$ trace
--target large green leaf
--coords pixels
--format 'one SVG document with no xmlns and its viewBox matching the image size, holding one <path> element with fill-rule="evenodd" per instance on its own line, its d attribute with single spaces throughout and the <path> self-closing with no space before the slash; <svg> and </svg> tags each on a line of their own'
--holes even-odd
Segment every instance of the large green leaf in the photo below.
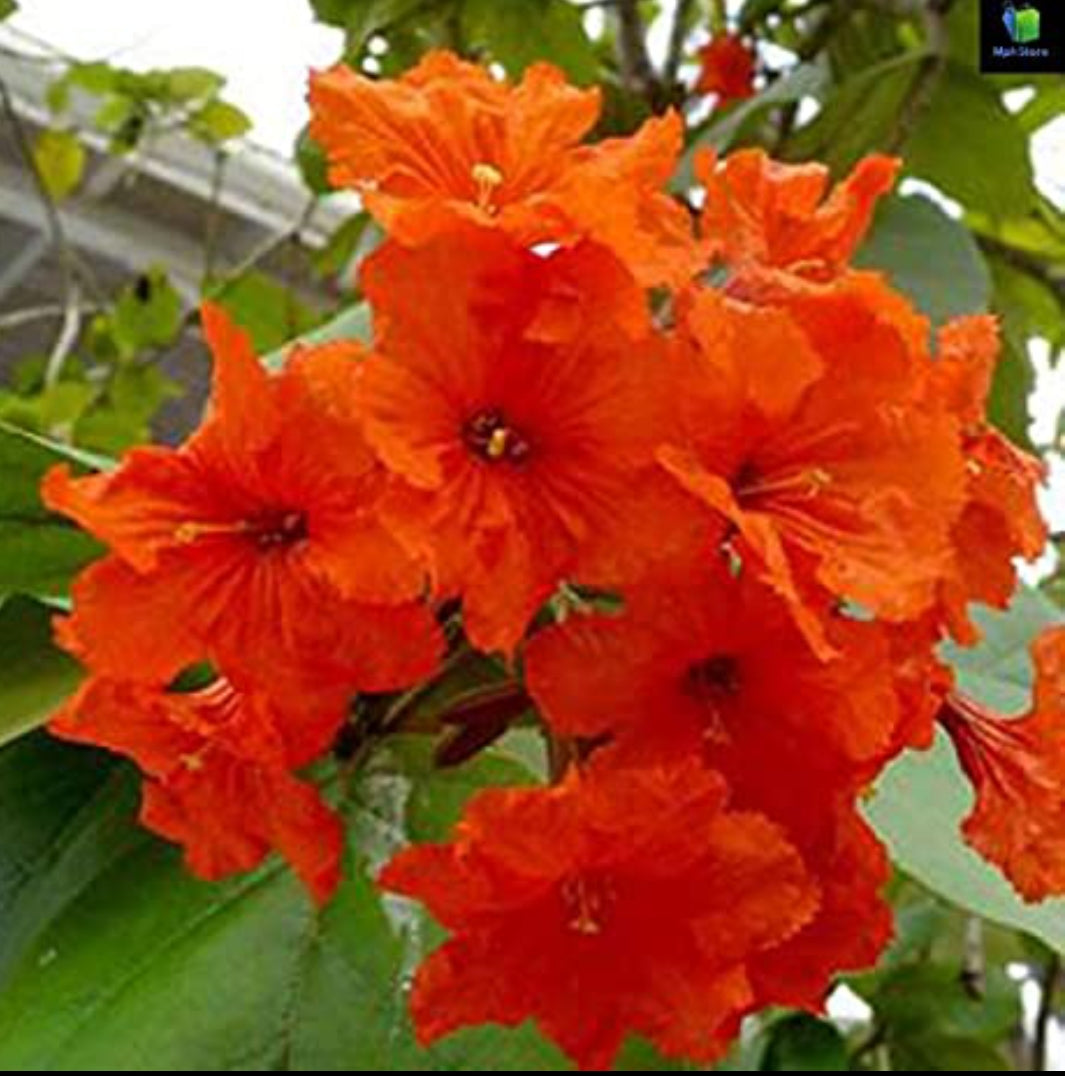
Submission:
<svg viewBox="0 0 1065 1076">
<path fill-rule="evenodd" d="M 986 311 L 989 302 L 991 285 L 988 269 L 973 238 L 966 228 L 948 216 L 930 200 L 921 196 L 897 197 L 885 199 L 878 209 L 873 228 L 854 261 L 857 266 L 885 271 L 891 282 L 937 325 L 955 316 Z"/>
<path fill-rule="evenodd" d="M 463 7 L 464 28 L 471 44 L 484 46 L 507 70 L 512 77 L 519 75 L 531 64 L 538 61 L 548 61 L 563 69 L 574 83 L 586 84 L 595 80 L 598 68 L 595 49 L 584 31 L 581 12 L 566 0 L 465 0 Z"/>
<path fill-rule="evenodd" d="M 76 684 L 81 674 L 78 665 L 52 644 L 51 613 L 46 607 L 27 597 L 10 596 L 0 602 L 0 745 L 7 742 L 42 724 Z"/>
<path fill-rule="evenodd" d="M 72 462 L 78 467 L 96 460 L 0 421 L 0 592 L 22 590 L 33 592 L 56 589 L 66 583 L 73 574 L 99 554 L 100 548 L 96 542 L 42 505 L 39 492 L 41 480 L 48 469 L 58 462 Z"/>
<path fill-rule="evenodd" d="M 529 1027 L 510 1032 L 489 1028 L 467 1031 L 426 1052 L 415 1046 L 405 1012 L 406 985 L 426 934 L 420 917 L 410 907 L 382 903 L 365 869 L 407 840 L 412 787 L 418 785 L 416 812 L 430 830 L 455 814 L 467 792 L 485 782 L 524 773 L 512 759 L 484 759 L 465 767 L 463 779 L 428 769 L 428 747 L 399 743 L 382 754 L 362 779 L 352 779 L 343 807 L 351 835 L 347 881 L 324 911 L 315 911 L 290 873 L 274 861 L 250 875 L 221 884 L 202 884 L 186 874 L 174 849 L 109 822 L 110 842 L 93 838 L 96 873 L 84 869 L 94 857 L 82 854 L 69 898 L 30 944 L 0 996 L 0 1068 L 39 1070 L 375 1070 L 383 1069 L 536 1070 L 561 1067 L 561 1057 Z M 114 812 L 114 802 L 101 793 L 101 805 L 85 807 L 80 826 L 98 810 Z M 70 842 L 71 823 L 60 823 L 56 843 Z M 6 776 L 0 755 L 0 792 Z M 49 856 L 35 845 L 36 858 Z"/>
<path fill-rule="evenodd" d="M 959 905 L 992 920 L 1034 934 L 1055 949 L 1065 950 L 1065 900 L 1057 899 L 1034 905 L 1025 904 L 997 869 L 988 864 L 962 841 L 958 826 L 971 807 L 972 794 L 947 738 L 941 734 L 930 752 L 909 754 L 893 764 L 881 781 L 866 812 L 872 824 L 887 843 L 897 864 L 926 886 Z M 1027 706 L 1031 677 L 1027 645 L 1043 626 L 1062 620 L 1062 612 L 1039 592 L 1021 590 L 1007 613 L 985 613 L 978 615 L 985 638 L 979 647 L 964 652 L 951 647 L 950 656 L 964 691 L 1007 713 L 1018 713 Z"/>
<path fill-rule="evenodd" d="M 994 218 L 1023 216 L 1033 204 L 1035 193 L 1027 136 L 1014 117 L 1006 110 L 996 89 L 985 78 L 952 64 L 939 80 L 928 108 L 923 113 L 904 149 L 907 171 L 930 182 L 971 209 L 987 213 Z"/>
</svg>

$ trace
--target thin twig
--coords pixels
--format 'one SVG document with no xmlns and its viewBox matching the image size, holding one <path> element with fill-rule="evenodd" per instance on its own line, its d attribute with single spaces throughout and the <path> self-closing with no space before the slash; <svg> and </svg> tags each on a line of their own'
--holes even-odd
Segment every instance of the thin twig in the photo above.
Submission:
<svg viewBox="0 0 1065 1076">
<path fill-rule="evenodd" d="M 58 382 L 64 362 L 77 341 L 80 325 L 80 289 L 77 278 L 77 261 L 67 237 L 59 211 L 38 168 L 28 136 L 6 81 L 0 77 L 0 103 L 11 130 L 16 146 L 26 168 L 30 174 L 45 216 L 52 245 L 58 258 L 64 294 L 64 316 L 59 332 L 48 357 L 45 376 L 46 387 Z"/>
<path fill-rule="evenodd" d="M 1047 1071 L 1047 1049 L 1049 1028 L 1054 1012 L 1056 991 L 1060 980 L 1062 966 L 1061 955 L 1052 951 L 1040 977 L 1040 1000 L 1036 1020 L 1032 1048 L 1031 1071 Z"/>
<path fill-rule="evenodd" d="M 226 167 L 229 157 L 224 149 L 216 149 L 213 158 L 209 202 L 205 218 L 204 231 L 203 285 L 207 284 L 213 275 L 221 228 L 221 199 Z"/>
<path fill-rule="evenodd" d="M 918 67 L 897 115 L 892 131 L 886 140 L 883 149 L 889 153 L 898 153 L 903 149 L 921 116 L 931 103 L 940 78 L 948 64 L 948 30 L 946 17 L 954 0 L 928 0 L 921 10 L 926 36 L 926 52 L 919 62 Z"/>
<path fill-rule="evenodd" d="M 662 82 L 668 93 L 676 83 L 688 29 L 688 24 L 694 0 L 677 0 L 671 27 L 667 54 L 662 73 Z"/>
<path fill-rule="evenodd" d="M 643 96 L 654 110 L 659 102 L 659 87 L 647 48 L 645 27 L 638 6 L 638 0 L 619 0 L 616 9 L 618 21 L 618 44 L 621 72 L 625 84 L 630 90 Z"/>
<path fill-rule="evenodd" d="M 59 319 L 65 316 L 67 309 L 66 305 L 53 303 L 19 309 L 0 315 L 0 332 L 12 330 L 33 322 Z M 102 305 L 94 303 L 82 303 L 79 312 L 82 317 L 88 316 L 96 313 L 103 309 Z"/>
</svg>

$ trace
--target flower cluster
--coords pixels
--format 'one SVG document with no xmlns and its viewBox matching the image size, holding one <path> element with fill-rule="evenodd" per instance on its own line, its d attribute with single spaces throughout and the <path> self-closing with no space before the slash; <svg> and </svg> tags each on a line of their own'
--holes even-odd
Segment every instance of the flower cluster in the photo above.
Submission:
<svg viewBox="0 0 1065 1076">
<path fill-rule="evenodd" d="M 208 878 L 248 868 L 274 847 L 323 901 L 339 880 L 341 825 L 298 770 L 328 749 L 358 693 L 396 691 L 432 680 L 449 645 L 501 655 L 534 702 L 552 744 L 552 784 L 476 795 L 449 843 L 407 848 L 382 873 L 382 887 L 424 901 L 452 936 L 418 971 L 411 1005 L 423 1042 L 466 1024 L 534 1020 L 584 1068 L 605 1068 L 630 1030 L 670 1053 L 709 1062 L 722 1054 L 745 1014 L 766 1005 L 820 1006 L 832 975 L 873 962 L 890 933 L 886 855 L 857 809 L 864 793 L 895 754 L 930 743 L 937 716 L 955 738 L 980 795 L 966 835 L 1031 897 L 1065 889 L 1065 853 L 1057 846 L 1065 796 L 1047 753 L 1065 759 L 1065 635 L 1039 640 L 1037 702 L 1030 718 L 1008 726 L 959 695 L 935 653 L 940 639 L 975 640 L 969 605 L 1009 601 L 1015 556 L 1037 554 L 1046 536 L 1034 500 L 1042 470 L 986 424 L 983 411 L 998 346 L 993 318 L 963 317 L 937 332 L 882 276 L 850 265 L 879 197 L 893 185 L 896 162 L 871 157 L 831 191 L 824 167 L 777 165 L 755 150 L 696 164 L 705 199 L 696 219 L 666 192 L 683 135 L 676 115 L 652 119 L 630 138 L 584 143 L 601 103 L 542 64 L 512 87 L 446 53 L 433 53 L 397 82 L 374 81 L 341 67 L 312 76 L 313 135 L 327 151 L 333 183 L 356 189 L 388 238 L 362 265 L 360 286 L 374 313 L 374 342 L 293 347 L 279 371 L 268 371 L 218 309 L 202 311 L 216 376 L 204 425 L 180 449 L 138 448 L 107 474 L 50 473 L 44 498 L 108 544 L 111 553 L 79 578 L 58 638 L 92 673 L 51 729 L 128 754 L 145 771 L 144 824 L 185 846 L 190 868 Z"/>
</svg>

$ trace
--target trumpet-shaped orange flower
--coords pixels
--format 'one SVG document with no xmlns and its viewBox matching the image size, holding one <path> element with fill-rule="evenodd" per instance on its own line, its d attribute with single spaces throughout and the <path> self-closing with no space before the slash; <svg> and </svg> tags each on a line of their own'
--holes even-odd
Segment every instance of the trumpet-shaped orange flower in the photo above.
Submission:
<svg viewBox="0 0 1065 1076">
<path fill-rule="evenodd" d="M 342 66 L 311 76 L 312 135 L 327 151 L 333 184 L 358 189 L 367 208 L 388 232 L 403 243 L 418 244 L 462 221 L 504 231 L 524 245 L 547 241 L 569 244 L 588 237 L 611 247 L 645 284 L 682 283 L 697 266 L 687 211 L 663 192 L 682 145 L 682 123 L 676 114 L 650 120 L 633 137 L 579 145 L 600 114 L 599 90 L 581 90 L 567 84 L 559 71 L 547 64 L 532 65 L 516 87 L 496 81 L 486 70 L 439 51 L 430 53 L 399 80 L 373 80 Z"/>
<path fill-rule="evenodd" d="M 527 687 L 552 727 L 561 735 L 594 738 L 611 733 L 628 758 L 686 758 L 732 739 L 738 730 L 756 723 L 764 737 L 806 740 L 808 752 L 842 775 L 832 786 L 857 788 L 868 779 L 867 766 L 881 757 L 894 736 L 899 716 L 886 643 L 878 626 L 835 616 L 829 630 L 839 657 L 823 663 L 797 629 L 786 605 L 747 571 L 736 577 L 724 566 L 688 571 L 670 578 L 655 578 L 625 593 L 625 613 L 619 616 L 571 616 L 564 624 L 537 633 L 523 651 Z"/>
<path fill-rule="evenodd" d="M 247 337 L 228 322 L 219 309 L 206 306 L 203 323 L 217 363 L 210 412 L 201 429 L 179 450 L 157 447 L 133 449 L 115 471 L 75 479 L 61 466 L 47 474 L 42 492 L 48 505 L 71 516 L 112 548 L 112 555 L 87 570 L 74 586 L 75 614 L 62 631 L 66 645 L 102 674 L 164 682 L 186 665 L 208 658 L 266 681 L 286 679 L 337 683 L 350 689 L 383 690 L 409 685 L 433 670 L 442 645 L 434 620 L 419 600 L 425 576 L 375 516 L 384 476 L 354 424 L 344 419 L 340 402 L 331 411 L 320 402 L 330 387 L 350 397 L 352 364 L 362 360 L 352 344 L 293 354 L 283 373 L 271 377 L 252 353 Z"/>
<path fill-rule="evenodd" d="M 752 97 L 755 92 L 753 81 L 754 77 L 755 59 L 754 53 L 739 37 L 732 35 L 723 35 L 714 38 L 698 52 L 700 71 L 695 87 L 696 93 L 716 95 L 718 107 L 735 101 Z"/>
<path fill-rule="evenodd" d="M 282 712 L 262 693 L 219 680 L 204 690 L 186 694 L 169 693 L 157 687 L 103 678 L 91 678 L 49 724 L 50 731 L 64 738 L 103 746 L 134 759 L 147 776 L 140 819 L 146 827 L 182 845 L 189 868 L 201 878 L 216 879 L 254 867 L 274 848 L 289 862 L 319 904 L 329 898 L 339 881 L 343 836 L 340 821 L 322 801 L 316 789 L 294 777 L 289 770 L 320 751 L 321 744 L 310 730 L 335 727 L 343 712 Z"/>
<path fill-rule="evenodd" d="M 511 652 L 536 611 L 564 580 L 608 586 L 630 577 L 692 527 L 680 498 L 654 467 L 652 452 L 664 419 L 660 357 L 654 339 L 636 343 L 615 325 L 612 301 L 592 305 L 593 320 L 574 336 L 530 339 L 530 325 L 543 326 L 539 306 L 546 300 L 557 330 L 556 260 L 564 267 L 570 251 L 546 260 L 513 246 L 499 233 L 471 230 L 413 251 L 389 245 L 368 262 L 362 285 L 378 313 L 378 353 L 366 362 L 361 386 L 366 436 L 396 478 L 385 507 L 390 523 L 412 552 L 429 564 L 439 592 L 463 597 L 465 629 L 476 647 Z"/>
<path fill-rule="evenodd" d="M 848 599 L 887 620 L 909 620 L 931 606 L 952 559 L 950 536 L 964 499 L 965 472 L 956 420 L 921 403 L 928 356 L 914 350 L 909 330 L 883 314 L 878 281 L 856 276 L 828 292 L 796 295 L 786 309 L 748 306 L 704 290 L 693 296 L 683 323 L 675 389 L 679 410 L 676 434 L 659 452 L 660 463 L 706 508 L 733 525 L 735 547 L 792 606 L 799 624 L 824 656 L 831 652 L 822 625 L 830 597 Z"/>
<path fill-rule="evenodd" d="M 701 217 L 702 234 L 709 243 L 714 258 L 729 268 L 731 291 L 750 296 L 830 281 L 843 273 L 869 226 L 876 202 L 892 188 L 900 162 L 885 156 L 871 156 L 862 160 L 845 180 L 828 192 L 830 170 L 817 163 L 791 165 L 772 160 L 761 150 L 738 150 L 720 162 L 707 150 L 696 154 L 695 173 L 707 190 Z"/>
<path fill-rule="evenodd" d="M 1044 462 L 1018 449 L 986 422 L 985 411 L 995 363 L 1000 352 L 996 322 L 991 317 L 975 316 L 954 320 L 940 332 L 937 360 L 930 369 L 934 401 L 956 415 L 961 425 L 967 469 L 967 495 L 964 510 L 954 529 L 955 568 L 942 587 L 941 602 L 945 619 L 959 642 L 974 643 L 978 634 L 965 609 L 972 600 L 1005 609 L 1016 586 L 1015 557 L 1033 559 L 1041 553 L 1047 541 L 1047 527 L 1037 504 L 1036 489 L 1046 478 Z"/>
<path fill-rule="evenodd" d="M 753 1000 L 748 964 L 760 953 L 794 933 L 813 914 L 818 891 L 780 830 L 758 815 L 727 810 L 724 781 L 695 764 L 627 771 L 592 764 L 584 774 L 573 772 L 555 788 L 483 792 L 470 803 L 451 844 L 414 847 L 396 856 L 380 878 L 384 887 L 423 900 L 453 936 L 421 966 L 411 1003 L 418 1037 L 426 1043 L 461 1026 L 489 1021 L 511 1026 L 531 1018 L 584 1069 L 606 1071 L 627 1031 L 649 1037 L 666 1054 L 711 1061 L 723 1052 Z"/>
<path fill-rule="evenodd" d="M 965 838 L 984 857 L 999 867 L 1026 900 L 1035 901 L 1065 893 L 1065 627 L 1046 629 L 1030 646 L 1036 677 L 1031 709 L 1021 717 L 1007 719 L 956 691 L 947 697 L 938 718 L 952 739 L 962 767 L 975 788 L 975 805 L 961 827 Z"/>
</svg>

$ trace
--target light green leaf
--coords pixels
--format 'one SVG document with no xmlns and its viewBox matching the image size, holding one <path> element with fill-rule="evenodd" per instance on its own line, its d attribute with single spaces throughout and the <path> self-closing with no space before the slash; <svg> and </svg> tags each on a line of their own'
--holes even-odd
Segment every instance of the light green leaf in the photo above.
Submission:
<svg viewBox="0 0 1065 1076">
<path fill-rule="evenodd" d="M 564 70 L 572 82 L 583 85 L 593 82 L 598 74 L 598 63 L 595 50 L 584 30 L 581 11 L 565 0 L 476 0 L 466 0 L 462 10 L 464 30 L 471 44 L 484 46 L 506 69 L 509 75 L 516 77 L 535 61 L 549 61 Z"/>
<path fill-rule="evenodd" d="M 963 842 L 958 826 L 971 807 L 972 793 L 945 735 L 940 735 L 929 752 L 913 752 L 893 763 L 879 783 L 866 812 L 870 822 L 887 844 L 896 863 L 925 886 L 957 904 L 998 923 L 1032 933 L 1056 950 L 1065 950 L 1065 900 L 1057 899 L 1030 905 L 1023 902 L 1002 875 Z M 980 646 L 970 650 L 948 649 L 963 690 L 1006 713 L 1019 713 L 1027 706 L 1032 674 L 1027 649 L 1032 638 L 1047 624 L 1061 622 L 1062 613 L 1049 599 L 1035 591 L 1020 590 L 1008 613 L 984 612 L 977 615 L 985 636 Z"/>
<path fill-rule="evenodd" d="M 75 133 L 66 130 L 48 129 L 40 134 L 33 148 L 34 163 L 41 180 L 52 199 L 58 202 L 69 196 L 81 182 L 87 158 L 86 152 Z"/>
<path fill-rule="evenodd" d="M 907 171 L 930 182 L 967 207 L 999 219 L 1024 215 L 1034 205 L 1035 191 L 1027 137 L 1014 116 L 1006 110 L 996 89 L 983 77 L 951 64 L 938 82 L 931 101 L 906 144 L 903 155 Z"/>
<path fill-rule="evenodd" d="M 179 101 L 190 101 L 206 98 L 219 91 L 225 83 L 225 79 L 219 74 L 203 67 L 178 67 L 166 72 L 167 88 L 170 96 Z"/>
<path fill-rule="evenodd" d="M 893 284 L 938 326 L 953 317 L 987 311 L 991 289 L 989 272 L 978 247 L 967 229 L 949 217 L 930 200 L 920 196 L 902 198 L 896 196 L 884 200 L 878 209 L 872 230 L 855 258 L 856 266 L 883 270 Z"/>
<path fill-rule="evenodd" d="M 215 99 L 208 102 L 188 120 L 189 131 L 204 141 L 211 144 L 221 144 L 244 135 L 251 129 L 252 123 L 249 117 L 237 106 L 219 99 Z"/>
</svg>

